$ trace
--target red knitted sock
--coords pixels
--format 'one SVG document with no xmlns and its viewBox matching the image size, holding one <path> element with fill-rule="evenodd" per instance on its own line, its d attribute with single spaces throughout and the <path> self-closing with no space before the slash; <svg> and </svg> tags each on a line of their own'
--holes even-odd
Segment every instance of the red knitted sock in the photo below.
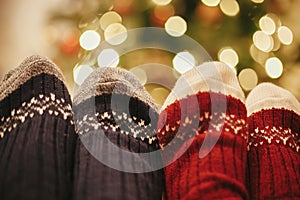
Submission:
<svg viewBox="0 0 300 200">
<path fill-rule="evenodd" d="M 249 191 L 252 199 L 296 199 L 300 198 L 300 164 L 299 151 L 300 109 L 300 105 L 296 98 L 286 90 L 269 83 L 264 83 L 256 87 L 249 95 L 247 99 L 247 107 L 249 114 L 248 120 L 249 126 L 248 161 L 249 171 Z"/>
<path fill-rule="evenodd" d="M 245 183 L 246 179 L 246 148 L 247 130 L 246 123 L 247 115 L 245 106 L 243 102 L 244 95 L 238 83 L 235 73 L 227 65 L 220 63 L 214 62 L 212 63 L 206 63 L 184 74 L 177 82 L 172 92 L 166 102 L 165 108 L 160 115 L 158 126 L 158 135 L 163 151 L 181 142 L 182 143 L 171 158 L 180 157 L 165 168 L 166 190 L 168 200 L 169 199 L 248 199 Z M 166 163 L 171 157 L 165 153 L 163 156 Z"/>
</svg>

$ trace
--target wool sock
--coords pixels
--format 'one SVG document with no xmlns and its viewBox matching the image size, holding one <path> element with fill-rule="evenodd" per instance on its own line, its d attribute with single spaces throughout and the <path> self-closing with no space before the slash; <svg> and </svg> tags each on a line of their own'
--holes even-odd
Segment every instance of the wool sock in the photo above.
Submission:
<svg viewBox="0 0 300 200">
<path fill-rule="evenodd" d="M 156 106 L 150 96 L 134 75 L 120 68 L 100 68 L 91 74 L 80 87 L 76 93 L 74 99 L 75 126 L 79 136 L 76 147 L 76 155 L 74 175 L 75 179 L 74 184 L 74 198 L 79 200 L 84 199 L 88 200 L 101 199 L 161 199 L 163 187 L 163 170 L 156 170 L 145 172 L 145 169 L 153 163 L 140 155 L 142 153 L 150 153 L 159 150 L 158 142 L 155 130 L 158 116 Z M 161 158 L 158 157 L 155 161 L 160 162 Z M 128 153 L 125 156 L 121 151 Z M 132 170 L 128 169 L 132 165 Z"/>
<path fill-rule="evenodd" d="M 251 199 L 300 199 L 300 165 L 299 148 L 300 142 L 299 138 L 300 122 L 300 105 L 296 98 L 289 92 L 281 88 L 270 83 L 263 83 L 254 88 L 249 95 L 246 102 L 248 112 L 249 135 L 248 148 L 249 188 Z"/>
<path fill-rule="evenodd" d="M 46 59 L 39 56 L 33 56 L 28 58 L 17 68 L 6 75 L 0 86 L 0 178 L 0 199 L 52 199 L 67 199 L 71 197 L 72 165 L 73 162 L 72 158 L 75 148 L 75 135 L 73 122 L 70 96 L 65 86 L 61 72 L 54 64 Z"/>
<path fill-rule="evenodd" d="M 179 146 L 171 156 L 167 155 L 163 152 L 163 161 L 167 162 L 175 157 L 175 161 L 168 165 L 165 169 L 166 192 L 169 199 L 248 199 L 245 183 L 246 179 L 246 150 L 247 128 L 246 123 L 247 115 L 244 103 L 244 95 L 239 85 L 234 71 L 223 63 L 215 62 L 209 62 L 201 65 L 182 75 L 178 80 L 173 90 L 167 100 L 159 117 L 158 126 L 158 134 L 159 142 L 164 151 L 172 146 Z"/>
</svg>

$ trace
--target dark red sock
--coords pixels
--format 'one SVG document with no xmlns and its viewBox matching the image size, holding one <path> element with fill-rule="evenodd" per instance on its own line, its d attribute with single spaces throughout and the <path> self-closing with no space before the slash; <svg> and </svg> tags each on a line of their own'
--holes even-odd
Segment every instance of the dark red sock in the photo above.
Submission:
<svg viewBox="0 0 300 200">
<path fill-rule="evenodd" d="M 298 101 L 288 92 L 272 84 L 265 83 L 258 86 L 252 91 L 247 99 L 247 107 L 249 111 L 248 123 L 249 123 L 248 163 L 249 169 L 249 191 L 252 199 L 300 199 L 300 170 L 299 147 L 299 141 L 300 119 L 299 113 L 300 107 Z"/>
<path fill-rule="evenodd" d="M 220 63 L 207 63 L 196 68 L 196 72 L 187 73 L 179 79 L 184 79 L 188 84 L 190 80 L 195 81 L 187 86 L 197 91 L 184 97 L 169 103 L 160 115 L 158 127 L 158 134 L 161 146 L 165 149 L 179 141 L 186 140 L 173 155 L 183 154 L 177 160 L 169 165 L 165 168 L 166 190 L 168 200 L 169 199 L 248 199 L 245 183 L 246 181 L 246 163 L 247 129 L 246 124 L 247 114 L 245 106 L 243 102 L 243 94 L 239 86 L 233 71 L 226 66 Z M 212 92 L 205 91 L 205 84 L 210 81 L 215 81 L 211 79 L 203 80 L 201 76 L 197 77 L 197 70 L 204 71 L 210 67 L 216 67 L 222 78 L 222 82 L 216 82 L 212 83 Z M 209 151 L 209 146 L 213 147 L 211 151 L 203 158 L 199 158 L 199 151 L 203 146 L 205 150 Z M 218 92 L 218 87 L 224 83 L 224 93 Z M 183 92 L 185 86 L 177 84 L 174 90 L 177 91 L 176 88 L 181 87 Z M 186 151 L 185 146 L 191 141 L 191 144 Z M 190 138 L 192 134 L 197 134 L 194 138 Z M 169 97 L 167 101 L 174 99 L 174 97 Z M 206 139 L 209 143 L 203 144 Z M 214 146 L 213 140 L 217 141 Z M 178 80 L 179 83 L 184 81 Z M 181 91 L 180 95 L 184 96 Z"/>
</svg>

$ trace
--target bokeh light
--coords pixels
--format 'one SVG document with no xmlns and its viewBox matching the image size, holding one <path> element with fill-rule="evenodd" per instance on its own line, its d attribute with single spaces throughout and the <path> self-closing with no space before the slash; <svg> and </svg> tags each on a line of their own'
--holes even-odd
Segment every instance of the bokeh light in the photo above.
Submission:
<svg viewBox="0 0 300 200">
<path fill-rule="evenodd" d="M 235 0 L 221 0 L 220 4 L 220 8 L 223 13 L 228 16 L 235 16 L 239 13 L 240 9 L 238 2 Z"/>
<path fill-rule="evenodd" d="M 271 17 L 267 16 L 262 16 L 264 17 L 260 18 L 259 22 L 259 26 L 263 32 L 269 35 L 271 35 L 275 33 L 276 29 L 276 25 L 274 21 Z"/>
<path fill-rule="evenodd" d="M 252 2 L 257 3 L 263 3 L 265 1 L 263 0 L 252 0 Z"/>
<path fill-rule="evenodd" d="M 155 4 L 161 6 L 167 5 L 173 0 L 152 0 Z"/>
<path fill-rule="evenodd" d="M 218 57 L 219 61 L 220 61 L 226 64 L 232 68 L 233 68 L 238 64 L 239 60 L 238 54 L 237 54 L 235 50 L 234 50 L 230 47 L 225 47 L 221 49 L 220 49 L 218 53 Z"/>
<path fill-rule="evenodd" d="M 164 25 L 164 24 L 167 20 L 169 18 L 174 15 L 175 11 L 173 5 L 169 5 L 165 6 L 156 6 L 153 11 L 153 15 L 155 19 L 154 20 L 160 25 Z"/>
<path fill-rule="evenodd" d="M 258 82 L 258 78 L 257 74 L 254 70 L 250 68 L 245 68 L 247 69 L 244 69 L 239 73 L 238 78 L 241 86 L 244 90 L 249 91 L 253 89 L 257 84 Z"/>
<path fill-rule="evenodd" d="M 274 43 L 273 38 L 269 35 L 268 35 L 262 31 L 256 31 L 253 36 L 253 42 L 256 47 L 260 50 L 265 52 L 269 52 L 273 49 L 274 45 Z"/>
<path fill-rule="evenodd" d="M 253 43 L 250 47 L 249 51 L 251 56 L 256 62 L 262 64 L 262 66 L 269 57 L 270 57 L 269 53 L 264 52 L 256 48 L 254 44 Z"/>
<path fill-rule="evenodd" d="M 80 37 L 80 46 L 84 49 L 89 51 L 94 49 L 97 48 L 101 41 L 101 37 L 98 33 L 97 31 L 91 30 L 86 30 Z"/>
<path fill-rule="evenodd" d="M 126 27 L 119 23 L 114 23 L 112 24 L 111 24 L 105 29 L 104 34 L 105 39 L 109 44 L 114 45 L 118 45 L 124 42 L 127 38 L 127 31 Z"/>
<path fill-rule="evenodd" d="M 265 68 L 266 72 L 268 75 L 270 77 L 274 79 L 278 78 L 282 75 L 283 71 L 283 65 L 281 61 L 281 60 L 276 57 L 272 57 L 268 59 L 265 64 Z"/>
<path fill-rule="evenodd" d="M 207 6 L 214 7 L 212 6 L 217 6 L 220 2 L 220 0 L 202 0 L 203 4 L 205 4 Z"/>
<path fill-rule="evenodd" d="M 282 44 L 289 45 L 293 42 L 293 34 L 291 30 L 287 27 L 285 26 L 281 26 L 280 28 L 279 26 L 278 33 L 278 37 Z"/>
<path fill-rule="evenodd" d="M 132 72 L 139 80 L 142 85 L 145 85 L 147 82 L 147 75 L 144 69 L 140 68 L 134 68 L 129 71 Z"/>
<path fill-rule="evenodd" d="M 101 16 L 99 23 L 100 21 L 100 26 L 102 30 L 104 30 L 111 24 L 116 23 L 120 23 L 122 22 L 122 18 L 117 12 L 113 11 L 109 11 L 102 15 L 102 18 Z"/>
<path fill-rule="evenodd" d="M 77 85 L 81 85 L 84 81 L 94 70 L 91 66 L 87 65 L 80 65 L 76 67 L 75 67 L 73 71 L 73 76 L 74 80 Z"/>
<path fill-rule="evenodd" d="M 118 52 L 117 52 L 113 49 L 104 49 L 99 55 L 97 59 L 98 61 L 98 66 L 101 67 L 117 67 L 119 63 L 119 56 Z"/>
<path fill-rule="evenodd" d="M 185 51 L 177 54 L 176 55 L 173 60 L 173 66 L 178 72 L 182 74 L 188 71 L 194 67 L 195 65 L 195 59 L 193 55 L 190 53 Z"/>
<path fill-rule="evenodd" d="M 182 17 L 178 16 L 172 16 L 166 21 L 165 26 L 166 32 L 170 35 L 174 37 L 179 37 L 183 35 L 184 35 L 187 30 L 187 24 L 185 20 Z"/>
</svg>

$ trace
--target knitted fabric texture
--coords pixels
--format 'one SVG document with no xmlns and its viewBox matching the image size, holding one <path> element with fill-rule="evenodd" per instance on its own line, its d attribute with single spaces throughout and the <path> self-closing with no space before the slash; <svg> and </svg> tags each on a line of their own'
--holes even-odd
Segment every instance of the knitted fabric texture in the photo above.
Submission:
<svg viewBox="0 0 300 200">
<path fill-rule="evenodd" d="M 77 141 L 75 166 L 74 199 L 87 199 L 91 200 L 96 199 L 161 199 L 163 187 L 163 171 L 161 170 L 150 172 L 132 173 L 124 172 L 122 166 L 129 164 L 133 165 L 136 169 L 151 164 L 146 160 L 142 160 L 140 164 L 132 156 L 128 159 L 123 158 L 119 160 L 120 168 L 116 169 L 111 168 L 108 163 L 117 159 L 119 155 L 114 153 L 113 146 L 117 146 L 121 150 L 134 153 L 145 153 L 154 151 L 159 149 L 157 138 L 155 130 L 158 116 L 156 107 L 151 98 L 144 88 L 133 74 L 119 68 L 100 68 L 89 76 L 81 86 L 74 98 L 74 106 L 76 130 L 80 137 Z M 94 139 L 102 135 L 109 139 L 109 141 Z M 104 162 L 99 160 L 95 154 L 100 154 L 105 157 Z M 114 144 L 107 147 L 108 142 Z"/>
<path fill-rule="evenodd" d="M 246 150 L 247 128 L 246 123 L 247 115 L 246 108 L 244 104 L 244 95 L 239 85 L 234 72 L 227 66 L 221 63 L 212 62 L 214 63 L 207 63 L 195 68 L 193 73 L 189 72 L 183 75 L 176 84 L 172 96 L 168 98 L 166 107 L 159 116 L 158 130 L 159 143 L 164 149 L 172 145 L 177 141 L 184 140 L 183 144 L 174 154 L 174 156 L 181 156 L 176 160 L 165 168 L 166 191 L 168 199 L 247 199 L 248 196 L 245 184 L 246 182 Z M 199 152 L 205 140 L 209 140 L 204 149 L 211 150 L 205 157 L 199 159 Z M 211 146 L 213 140 L 217 141 L 215 146 Z M 215 72 L 212 71 L 206 68 L 216 68 Z M 183 148 L 189 144 L 189 147 Z"/>
<path fill-rule="evenodd" d="M 300 165 L 299 148 L 300 142 L 299 138 L 300 122 L 300 104 L 292 94 L 285 90 L 279 87 L 269 83 L 265 83 L 259 85 L 251 91 L 246 101 L 247 107 L 250 110 L 248 118 L 249 128 L 248 155 L 249 181 L 249 191 L 252 199 L 300 199 Z"/>
<path fill-rule="evenodd" d="M 71 197 L 73 160 L 72 158 L 75 148 L 75 136 L 70 96 L 64 84 L 60 70 L 51 62 L 44 58 L 37 56 L 32 56 L 24 61 L 19 67 L 6 75 L 0 87 L 0 185 L 0 199 L 67 199 Z"/>
</svg>

